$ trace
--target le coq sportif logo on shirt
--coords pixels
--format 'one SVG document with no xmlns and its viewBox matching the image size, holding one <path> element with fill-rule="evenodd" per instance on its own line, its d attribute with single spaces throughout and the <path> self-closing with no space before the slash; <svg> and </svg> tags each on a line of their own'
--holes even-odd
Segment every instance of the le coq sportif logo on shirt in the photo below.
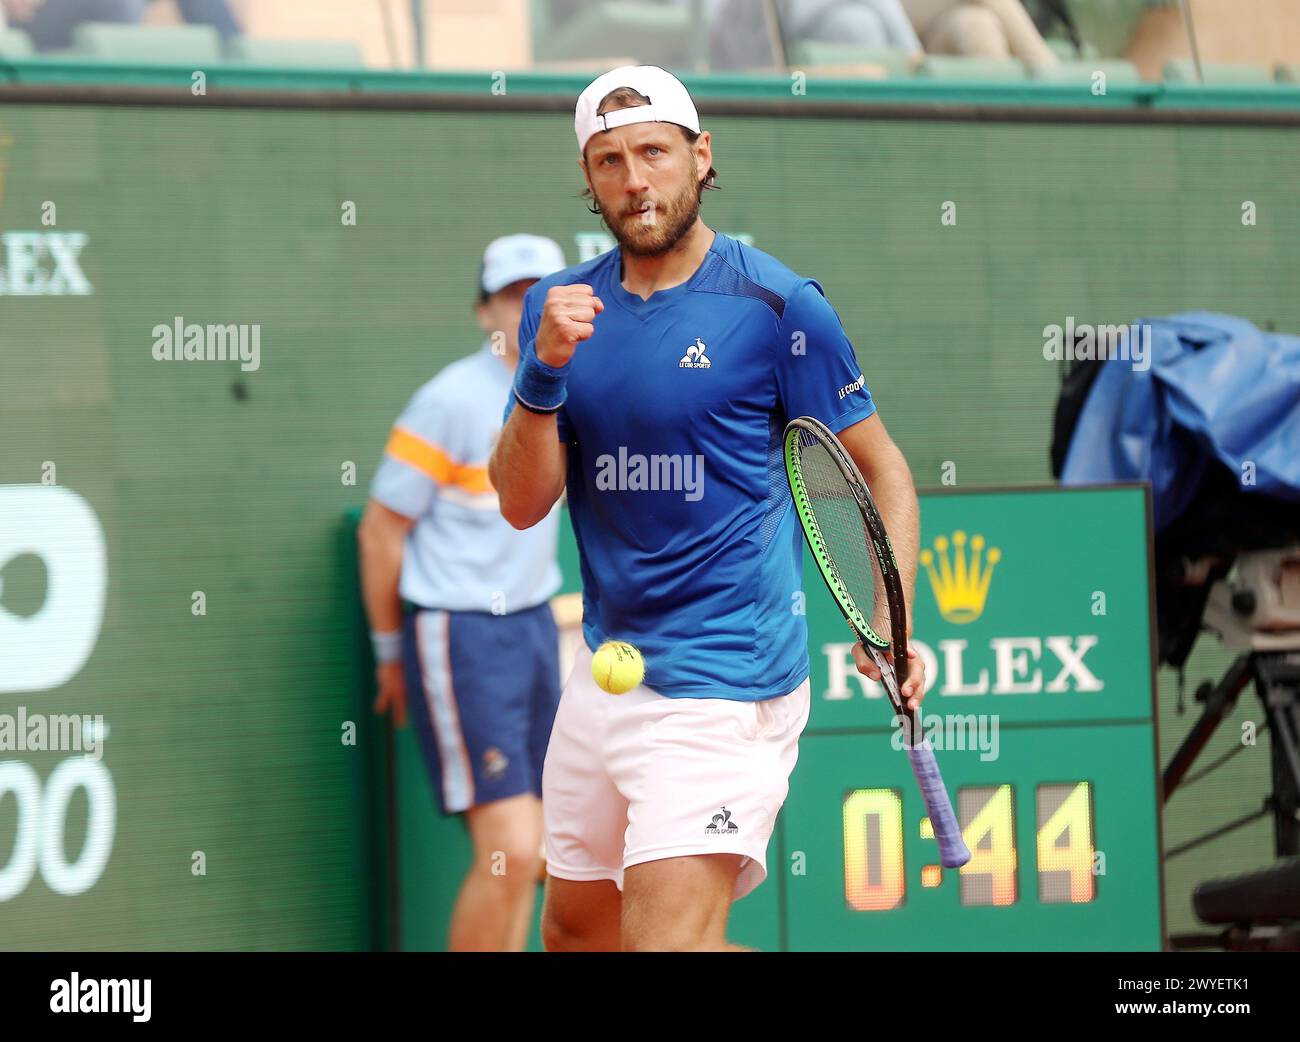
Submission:
<svg viewBox="0 0 1300 1042">
<path fill-rule="evenodd" d="M 706 355 L 707 346 L 698 336 L 692 345 L 687 348 L 683 356 L 679 361 L 679 368 L 692 369 L 706 369 L 711 367 L 711 361 Z"/>
<path fill-rule="evenodd" d="M 850 394 L 860 390 L 865 386 L 865 378 L 863 374 L 859 374 L 857 380 L 840 388 L 838 392 L 838 398 L 841 400 Z"/>
</svg>

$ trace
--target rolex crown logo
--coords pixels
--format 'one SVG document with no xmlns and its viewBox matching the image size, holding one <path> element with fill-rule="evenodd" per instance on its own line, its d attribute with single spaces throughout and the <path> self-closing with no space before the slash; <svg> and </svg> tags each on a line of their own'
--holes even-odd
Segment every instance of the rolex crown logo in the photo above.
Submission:
<svg viewBox="0 0 1300 1042">
<path fill-rule="evenodd" d="M 969 554 L 967 548 L 967 533 L 959 530 L 952 533 L 951 546 L 947 537 L 938 535 L 933 542 L 934 550 L 924 549 L 918 558 L 928 574 L 939 612 L 945 620 L 955 623 L 970 623 L 983 613 L 993 570 L 1001 555 L 999 548 L 991 547 L 985 551 L 985 539 L 978 533 L 969 540 Z"/>
</svg>

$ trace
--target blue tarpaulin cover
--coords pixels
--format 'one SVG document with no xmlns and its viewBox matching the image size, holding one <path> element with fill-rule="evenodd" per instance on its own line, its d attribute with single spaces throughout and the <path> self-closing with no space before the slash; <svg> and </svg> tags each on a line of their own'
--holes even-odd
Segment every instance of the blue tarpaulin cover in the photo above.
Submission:
<svg viewBox="0 0 1300 1042">
<path fill-rule="evenodd" d="M 1137 343 L 1113 349 L 1094 381 L 1074 429 L 1061 477 L 1063 485 L 1142 480 L 1151 482 L 1156 532 L 1175 522 L 1195 494 L 1208 465 L 1216 458 L 1238 475 L 1245 491 L 1300 501 L 1300 337 L 1263 332 L 1244 319 L 1210 312 L 1184 312 L 1164 318 L 1142 318 L 1134 325 L 1150 327 Z M 1148 354 L 1135 363 L 1139 347 Z"/>
</svg>

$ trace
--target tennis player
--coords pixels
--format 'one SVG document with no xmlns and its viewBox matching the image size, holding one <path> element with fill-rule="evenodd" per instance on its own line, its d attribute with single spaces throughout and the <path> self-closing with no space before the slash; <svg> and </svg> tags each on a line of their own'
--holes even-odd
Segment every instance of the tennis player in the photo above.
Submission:
<svg viewBox="0 0 1300 1042">
<path fill-rule="evenodd" d="M 910 608 L 914 586 L 919 511 L 909 468 L 877 414 L 852 346 L 818 282 L 797 275 L 773 257 L 707 227 L 700 218 L 701 193 L 714 182 L 710 139 L 683 84 L 660 67 L 629 66 L 601 75 L 581 93 L 574 114 L 580 165 L 594 204 L 619 248 L 541 280 L 526 294 L 519 335 L 521 355 L 504 428 L 488 468 L 505 518 L 523 530 L 545 519 L 565 488 L 582 564 L 585 645 L 564 690 L 545 761 L 543 788 L 547 873 L 542 935 L 548 950 L 725 950 L 729 907 L 766 877 L 766 851 L 809 714 L 809 660 L 801 597 L 802 541 L 783 471 L 781 436 L 788 417 L 813 415 L 837 432 L 869 482 L 895 546 Z M 627 640 L 643 651 L 644 684 L 619 697 L 601 692 L 590 676 L 591 651 L 608 639 Z M 918 706 L 924 691 L 923 665 L 911 650 L 904 700 Z M 858 671 L 880 679 L 868 655 L 853 647 Z"/>
<path fill-rule="evenodd" d="M 525 292 L 541 277 L 565 268 L 562 252 L 554 240 L 523 233 L 494 239 L 485 250 L 478 276 L 476 317 L 486 337 L 476 352 L 445 367 L 414 394 L 391 430 L 358 534 L 364 597 L 377 659 L 378 709 L 391 711 L 400 727 L 409 708 L 437 801 L 444 814 L 464 815 L 475 853 L 452 914 L 449 950 L 523 950 L 531 926 L 541 849 L 542 813 L 539 801 L 543 760 L 560 693 L 557 629 L 548 601 L 562 582 L 556 560 L 558 510 L 522 534 L 503 521 L 485 465 L 502 424 L 500 402 L 509 395 L 518 353 L 516 337 Z"/>
</svg>

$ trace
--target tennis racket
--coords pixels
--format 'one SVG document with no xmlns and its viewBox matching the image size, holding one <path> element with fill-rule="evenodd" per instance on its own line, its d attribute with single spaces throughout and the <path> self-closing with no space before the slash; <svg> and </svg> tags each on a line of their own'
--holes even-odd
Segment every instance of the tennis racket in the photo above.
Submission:
<svg viewBox="0 0 1300 1042">
<path fill-rule="evenodd" d="M 875 661 L 896 714 L 903 720 L 906 748 L 938 843 L 943 867 L 957 868 L 971 860 L 930 744 L 918 732 L 913 713 L 904 703 L 900 692 L 907 676 L 906 609 L 898 568 L 882 520 L 859 469 L 835 435 L 819 421 L 809 416 L 790 420 L 784 435 L 785 467 L 799 522 L 822 576 L 852 631 Z M 892 650 L 893 664 L 885 655 Z"/>
</svg>

